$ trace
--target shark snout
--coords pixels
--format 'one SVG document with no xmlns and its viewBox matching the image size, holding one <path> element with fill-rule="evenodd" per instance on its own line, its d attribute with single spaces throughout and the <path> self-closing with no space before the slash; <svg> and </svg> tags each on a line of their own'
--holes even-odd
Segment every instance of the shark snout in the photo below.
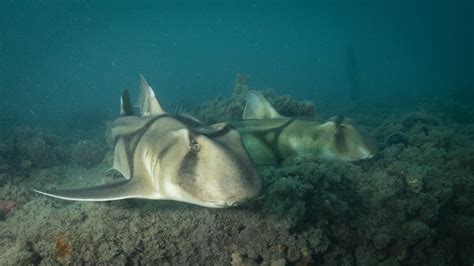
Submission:
<svg viewBox="0 0 474 266">
<path fill-rule="evenodd" d="M 261 187 L 261 182 L 260 177 L 258 175 L 254 176 L 245 178 L 242 182 L 235 187 L 235 192 L 224 202 L 228 206 L 235 206 L 240 205 L 260 195 Z"/>
<path fill-rule="evenodd" d="M 237 197 L 230 198 L 226 200 L 223 204 L 224 206 L 222 207 L 234 207 L 243 204 L 251 199 L 255 197 L 256 196 L 250 196 L 252 197 L 246 196 L 235 196 Z"/>
<path fill-rule="evenodd" d="M 233 197 L 235 198 L 231 198 L 227 200 L 224 204 L 226 207 L 232 207 L 237 206 L 247 201 L 249 199 L 245 198 L 243 199 L 240 197 Z"/>
</svg>

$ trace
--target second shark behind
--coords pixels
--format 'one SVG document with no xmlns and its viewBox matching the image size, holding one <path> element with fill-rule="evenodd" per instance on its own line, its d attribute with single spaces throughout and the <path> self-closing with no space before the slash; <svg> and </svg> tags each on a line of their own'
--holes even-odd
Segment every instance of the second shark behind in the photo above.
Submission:
<svg viewBox="0 0 474 266">
<path fill-rule="evenodd" d="M 258 91 L 249 91 L 243 115 L 243 120 L 233 124 L 241 134 L 246 148 L 256 165 L 290 165 L 322 159 L 349 161 L 353 161 L 371 158 L 376 152 L 376 146 L 369 138 L 358 129 L 352 120 L 341 116 L 332 118 L 323 123 L 308 119 L 290 118 L 280 115 Z"/>
</svg>

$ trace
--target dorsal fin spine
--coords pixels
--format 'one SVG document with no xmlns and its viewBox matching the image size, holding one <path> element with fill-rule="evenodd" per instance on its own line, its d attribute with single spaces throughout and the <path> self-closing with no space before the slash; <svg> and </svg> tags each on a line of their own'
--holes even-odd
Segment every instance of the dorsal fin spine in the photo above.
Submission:
<svg viewBox="0 0 474 266">
<path fill-rule="evenodd" d="M 124 90 L 122 94 L 121 101 L 121 110 L 120 114 L 124 116 L 130 116 L 135 115 L 128 90 Z"/>
</svg>

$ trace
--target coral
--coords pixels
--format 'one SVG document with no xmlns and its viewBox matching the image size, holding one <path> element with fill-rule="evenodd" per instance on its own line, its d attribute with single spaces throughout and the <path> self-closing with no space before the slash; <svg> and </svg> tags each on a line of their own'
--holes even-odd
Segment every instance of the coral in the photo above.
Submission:
<svg viewBox="0 0 474 266">
<path fill-rule="evenodd" d="M 99 164 L 104 160 L 106 152 L 104 148 L 100 145 L 93 141 L 81 140 L 75 146 L 73 150 L 72 156 L 74 161 L 85 168 L 89 169 Z"/>
</svg>

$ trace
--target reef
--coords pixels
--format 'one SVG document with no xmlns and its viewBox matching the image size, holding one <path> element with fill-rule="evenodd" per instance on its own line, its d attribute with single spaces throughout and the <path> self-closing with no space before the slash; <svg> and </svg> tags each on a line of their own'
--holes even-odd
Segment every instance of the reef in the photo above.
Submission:
<svg viewBox="0 0 474 266">
<path fill-rule="evenodd" d="M 252 89 L 249 84 L 250 77 L 247 75 L 237 74 L 235 84 L 232 95 L 228 97 L 219 96 L 212 100 L 203 103 L 199 105 L 193 110 L 189 112 L 205 124 L 212 124 L 220 122 L 232 122 L 241 120 L 245 105 L 246 95 L 248 91 Z M 261 92 L 265 97 L 281 114 L 285 116 L 309 118 L 313 118 L 315 115 L 314 103 L 305 100 L 299 101 L 288 95 L 279 96 L 276 95 L 274 90 L 270 89 L 266 89 Z"/>
<path fill-rule="evenodd" d="M 76 139 L 71 146 L 45 131 L 21 129 L 9 140 L 0 145 L 0 232 L 2 238 L 0 260 L 6 264 L 132 264 L 301 265 L 472 265 L 474 261 L 474 137 L 474 125 L 463 118 L 462 122 L 438 109 L 421 108 L 411 113 L 394 108 L 372 106 L 371 108 L 354 110 L 352 117 L 368 130 L 380 146 L 380 153 L 369 160 L 354 162 L 315 161 L 289 167 L 267 167 L 259 169 L 264 182 L 262 197 L 235 208 L 223 209 L 209 209 L 176 202 L 137 200 L 126 200 L 107 203 L 67 202 L 30 193 L 32 188 L 64 185 L 68 187 L 89 186 L 111 178 L 104 176 L 111 162 L 110 150 L 105 157 L 94 159 L 94 168 L 86 169 L 76 160 L 67 160 L 67 151 L 81 148 L 89 156 L 102 147 L 101 143 L 91 139 L 89 147 Z M 189 111 L 206 122 L 234 121 L 240 119 L 244 99 L 236 94 L 226 98 L 221 97 Z M 301 108 L 303 103 L 267 92 L 278 111 L 310 114 L 310 108 Z M 42 164 L 35 156 L 42 153 L 57 159 L 54 164 Z M 248 77 L 241 77 L 239 92 L 247 90 Z M 41 141 L 40 152 L 29 152 L 27 147 Z M 30 161 L 31 165 L 22 165 L 22 161 Z M 470 113 L 474 108 L 464 106 Z M 281 105 L 275 104 L 280 99 Z"/>
<path fill-rule="evenodd" d="M 58 137 L 45 130 L 40 129 L 22 128 L 17 128 L 11 144 L 9 155 L 9 160 L 13 163 L 25 169 L 32 168 L 46 168 L 64 164 L 69 158 L 66 151 L 60 143 Z"/>
<path fill-rule="evenodd" d="M 105 148 L 94 140 L 80 140 L 75 146 L 72 153 L 72 157 L 75 162 L 87 169 L 93 168 L 99 164 L 104 160 L 106 152 Z"/>
</svg>

